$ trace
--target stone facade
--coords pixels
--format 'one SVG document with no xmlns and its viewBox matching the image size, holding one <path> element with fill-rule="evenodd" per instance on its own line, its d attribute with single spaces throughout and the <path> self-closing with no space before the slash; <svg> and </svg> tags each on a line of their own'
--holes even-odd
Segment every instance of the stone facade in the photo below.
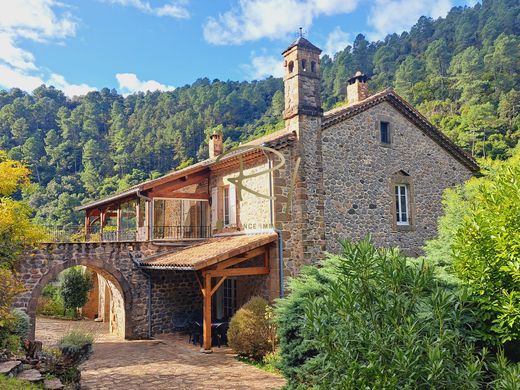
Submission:
<svg viewBox="0 0 520 390">
<path fill-rule="evenodd" d="M 383 102 L 367 110 L 324 130 L 322 139 L 323 147 L 326 235 L 327 251 L 334 252 L 340 248 L 338 240 L 345 238 L 359 240 L 370 233 L 378 246 L 398 246 L 407 254 L 414 256 L 420 255 L 425 241 L 435 237 L 438 217 L 442 214 L 442 195 L 444 190 L 470 178 L 471 171 L 454 158 L 442 147 L 406 118 L 388 102 Z M 393 186 L 396 182 L 395 175 L 402 171 L 407 177 L 411 191 L 410 207 L 412 212 L 410 225 L 402 228 L 395 225 L 395 208 Z M 389 121 L 391 130 L 391 144 L 385 145 L 380 143 L 379 125 L 380 120 Z"/>
<path fill-rule="evenodd" d="M 151 300 L 152 308 L 151 312 L 152 324 L 152 334 L 168 333 L 173 331 L 174 326 L 174 322 L 186 316 L 192 316 L 197 313 L 202 313 L 202 297 L 199 286 L 196 280 L 194 272 L 190 271 L 160 271 L 150 270 L 151 282 Z"/>
</svg>

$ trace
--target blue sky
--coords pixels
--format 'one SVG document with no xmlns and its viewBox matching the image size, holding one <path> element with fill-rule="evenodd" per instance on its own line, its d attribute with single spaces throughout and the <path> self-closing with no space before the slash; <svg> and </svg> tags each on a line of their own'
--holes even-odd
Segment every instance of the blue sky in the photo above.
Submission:
<svg viewBox="0 0 520 390">
<path fill-rule="evenodd" d="M 0 0 L 0 88 L 18 87 L 29 91 L 43 83 L 62 89 L 69 96 L 84 94 L 90 90 L 104 87 L 115 88 L 122 93 L 150 90 L 168 90 L 191 83 L 201 77 L 238 80 L 248 80 L 280 75 L 282 70 L 280 53 L 297 35 L 298 27 L 302 26 L 308 38 L 331 55 L 352 41 L 358 32 L 373 40 L 383 38 L 388 32 L 401 32 L 414 24 L 421 15 L 436 17 L 444 16 L 453 5 L 473 4 L 472 0 L 370 0 L 142 0 Z"/>
</svg>

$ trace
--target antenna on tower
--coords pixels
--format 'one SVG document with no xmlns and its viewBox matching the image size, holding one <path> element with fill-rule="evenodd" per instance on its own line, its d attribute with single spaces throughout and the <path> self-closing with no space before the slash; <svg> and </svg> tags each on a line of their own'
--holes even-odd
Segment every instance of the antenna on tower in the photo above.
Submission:
<svg viewBox="0 0 520 390">
<path fill-rule="evenodd" d="M 299 27 L 299 37 L 303 37 L 303 28 L 301 27 Z"/>
</svg>

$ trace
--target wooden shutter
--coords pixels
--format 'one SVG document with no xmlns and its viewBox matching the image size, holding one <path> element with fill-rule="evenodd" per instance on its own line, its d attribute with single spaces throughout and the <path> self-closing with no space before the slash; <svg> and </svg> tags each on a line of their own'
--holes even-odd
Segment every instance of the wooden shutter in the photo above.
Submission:
<svg viewBox="0 0 520 390">
<path fill-rule="evenodd" d="M 212 229 L 216 229 L 217 227 L 218 213 L 218 189 L 217 187 L 213 187 L 211 191 L 211 223 Z"/>
<path fill-rule="evenodd" d="M 236 212 L 236 187 L 234 184 L 230 183 L 229 188 L 229 221 L 230 225 L 236 225 L 237 221 Z"/>
</svg>

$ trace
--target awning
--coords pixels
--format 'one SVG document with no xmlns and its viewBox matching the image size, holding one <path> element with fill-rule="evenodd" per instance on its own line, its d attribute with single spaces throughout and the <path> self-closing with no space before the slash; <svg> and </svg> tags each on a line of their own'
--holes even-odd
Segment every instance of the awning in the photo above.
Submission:
<svg viewBox="0 0 520 390">
<path fill-rule="evenodd" d="M 143 268 L 181 270 L 201 270 L 228 259 L 239 256 L 245 253 L 273 242 L 277 240 L 277 233 L 271 233 L 235 235 L 223 236 L 211 238 L 190 246 L 171 252 L 161 254 L 157 254 L 141 260 L 140 263 Z"/>
</svg>

